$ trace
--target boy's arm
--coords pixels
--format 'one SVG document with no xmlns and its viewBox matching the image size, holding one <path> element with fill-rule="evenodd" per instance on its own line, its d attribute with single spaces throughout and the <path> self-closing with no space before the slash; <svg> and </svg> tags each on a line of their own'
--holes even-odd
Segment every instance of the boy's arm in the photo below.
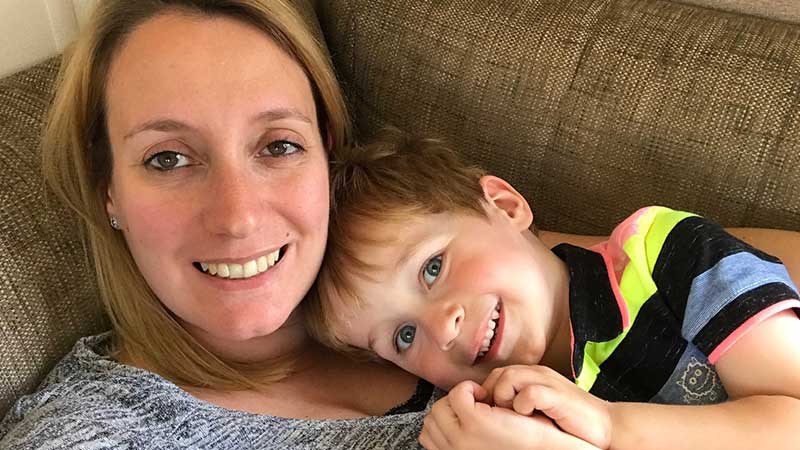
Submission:
<svg viewBox="0 0 800 450">
<path fill-rule="evenodd" d="M 788 286 L 757 291 L 758 283 L 750 285 L 749 281 L 758 281 L 760 272 L 728 272 L 724 265 L 710 278 L 727 284 L 740 295 L 752 290 L 753 296 L 744 295 L 732 311 L 733 316 L 721 319 L 698 338 L 696 331 L 684 337 L 708 352 L 719 351 L 722 355 L 712 361 L 731 400 L 723 404 L 703 406 L 673 406 L 638 403 L 607 403 L 606 409 L 610 419 L 611 449 L 706 449 L 799 448 L 795 431 L 800 418 L 800 323 L 793 309 L 772 315 L 763 313 L 761 324 L 747 319 L 772 305 L 778 310 L 788 304 L 777 305 L 785 296 Z M 709 266 L 731 252 L 746 250 L 711 227 L 689 228 L 691 239 L 675 242 L 665 254 L 679 261 L 697 261 L 688 265 L 662 264 L 660 274 L 653 274 L 656 284 L 672 287 L 686 284 L 679 281 L 688 274 L 681 268 Z M 733 229 L 727 231 L 746 242 L 782 259 L 791 277 L 800 281 L 800 233 L 772 230 Z M 717 315 L 715 307 L 727 293 L 715 291 L 706 276 L 695 293 L 693 313 L 686 328 L 691 329 Z M 684 311 L 685 300 L 680 297 L 681 289 L 665 289 L 663 293 L 677 311 Z M 739 335 L 730 326 L 739 327 L 737 320 L 745 320 L 741 325 L 744 335 L 729 347 L 727 337 Z M 724 294 L 719 298 L 704 300 L 706 294 Z M 769 268 L 761 267 L 765 272 L 779 273 L 774 265 Z M 586 244 L 589 238 L 579 237 L 579 243 Z M 753 275 L 748 282 L 739 276 Z M 693 268 L 688 275 L 698 276 Z M 763 282 L 780 280 L 777 276 Z"/>
<path fill-rule="evenodd" d="M 706 449 L 799 448 L 795 434 L 800 418 L 800 329 L 798 294 L 787 273 L 769 253 L 776 252 L 794 266 L 796 257 L 788 247 L 793 242 L 792 233 L 764 230 L 754 234 L 751 230 L 736 230 L 746 243 L 738 240 L 709 220 L 664 209 L 653 214 L 641 250 L 647 252 L 649 269 L 662 299 L 682 323 L 681 332 L 684 338 L 707 356 L 720 378 L 730 400 L 722 404 L 702 406 L 663 406 L 626 403 L 608 404 L 612 424 L 611 449 L 701 448 Z"/>
<path fill-rule="evenodd" d="M 748 332 L 717 361 L 716 368 L 732 400 L 717 405 L 697 406 L 680 406 L 639 403 L 608 403 L 612 424 L 611 449 L 659 450 L 692 449 L 795 449 L 800 448 L 796 434 L 797 426 L 800 421 L 800 332 L 800 322 L 794 312 L 788 310 L 769 318 Z"/>
</svg>

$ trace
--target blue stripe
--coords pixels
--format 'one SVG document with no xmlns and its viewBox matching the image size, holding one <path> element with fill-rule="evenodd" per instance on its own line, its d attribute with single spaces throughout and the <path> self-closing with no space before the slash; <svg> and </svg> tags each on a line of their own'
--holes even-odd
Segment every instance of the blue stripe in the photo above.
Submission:
<svg viewBox="0 0 800 450">
<path fill-rule="evenodd" d="M 778 263 L 767 262 L 748 252 L 740 252 L 721 259 L 717 264 L 694 279 L 690 290 L 682 327 L 682 333 L 685 339 L 692 341 L 699 331 L 724 307 L 739 296 L 761 285 L 776 282 L 784 283 L 798 292 L 784 266 Z"/>
</svg>

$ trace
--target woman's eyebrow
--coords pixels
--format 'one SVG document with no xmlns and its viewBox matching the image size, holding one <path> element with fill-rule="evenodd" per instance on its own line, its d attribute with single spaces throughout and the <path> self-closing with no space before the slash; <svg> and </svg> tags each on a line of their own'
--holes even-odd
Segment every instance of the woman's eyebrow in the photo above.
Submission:
<svg viewBox="0 0 800 450">
<path fill-rule="evenodd" d="M 255 115 L 252 122 L 265 120 L 270 121 L 275 121 L 285 119 L 293 119 L 298 120 L 312 125 L 312 120 L 302 112 L 295 108 L 274 108 Z"/>
<path fill-rule="evenodd" d="M 183 122 L 173 119 L 157 118 L 145 122 L 135 127 L 123 137 L 125 141 L 142 132 L 147 131 L 158 131 L 163 132 L 192 130 L 191 126 Z M 309 117 L 295 108 L 275 108 L 256 114 L 251 120 L 251 122 L 268 121 L 276 121 L 286 119 L 294 119 L 309 124 L 313 123 Z"/>
<path fill-rule="evenodd" d="M 125 141 L 142 132 L 151 130 L 164 132 L 173 131 L 179 131 L 191 129 L 192 127 L 185 123 L 172 119 L 157 118 L 157 119 L 150 120 L 142 124 L 135 127 L 124 136 Z"/>
</svg>

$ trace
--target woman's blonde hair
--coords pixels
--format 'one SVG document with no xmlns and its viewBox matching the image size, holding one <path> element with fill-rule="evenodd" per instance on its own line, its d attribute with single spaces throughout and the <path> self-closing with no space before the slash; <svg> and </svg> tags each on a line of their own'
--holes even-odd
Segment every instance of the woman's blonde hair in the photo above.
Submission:
<svg viewBox="0 0 800 450">
<path fill-rule="evenodd" d="M 43 172 L 46 180 L 57 196 L 80 215 L 82 236 L 96 273 L 103 302 L 115 332 L 114 351 L 178 384 L 219 389 L 254 388 L 279 379 L 289 373 L 291 360 L 286 358 L 255 366 L 225 361 L 214 355 L 192 338 L 160 302 L 138 270 L 122 235 L 110 228 L 105 206 L 112 165 L 112 155 L 107 133 L 105 111 L 107 75 L 115 55 L 135 28 L 155 16 L 173 12 L 201 17 L 223 16 L 243 21 L 263 31 L 302 66 L 310 81 L 317 108 L 320 132 L 333 155 L 350 141 L 350 124 L 342 94 L 325 49 L 300 11 L 288 0 L 101 0 L 81 35 L 64 55 L 56 93 L 43 138 Z"/>
</svg>

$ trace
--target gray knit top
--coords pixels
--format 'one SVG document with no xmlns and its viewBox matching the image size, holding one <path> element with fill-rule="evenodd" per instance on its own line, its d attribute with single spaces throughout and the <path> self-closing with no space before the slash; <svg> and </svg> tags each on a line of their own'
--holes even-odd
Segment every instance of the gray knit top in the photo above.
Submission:
<svg viewBox="0 0 800 450">
<path fill-rule="evenodd" d="M 54 369 L 36 392 L 19 400 L 0 424 L 0 449 L 52 450 L 61 449 L 200 449 L 226 450 L 243 449 L 420 449 L 417 440 L 423 418 L 440 392 L 422 398 L 419 410 L 358 419 L 318 420 L 289 419 L 230 410 L 196 399 L 172 383 L 153 373 L 118 363 L 108 357 L 105 349 L 110 341 L 110 334 L 106 334 L 80 339 L 73 349 Z M 420 389 L 415 395 L 419 401 Z"/>
</svg>

